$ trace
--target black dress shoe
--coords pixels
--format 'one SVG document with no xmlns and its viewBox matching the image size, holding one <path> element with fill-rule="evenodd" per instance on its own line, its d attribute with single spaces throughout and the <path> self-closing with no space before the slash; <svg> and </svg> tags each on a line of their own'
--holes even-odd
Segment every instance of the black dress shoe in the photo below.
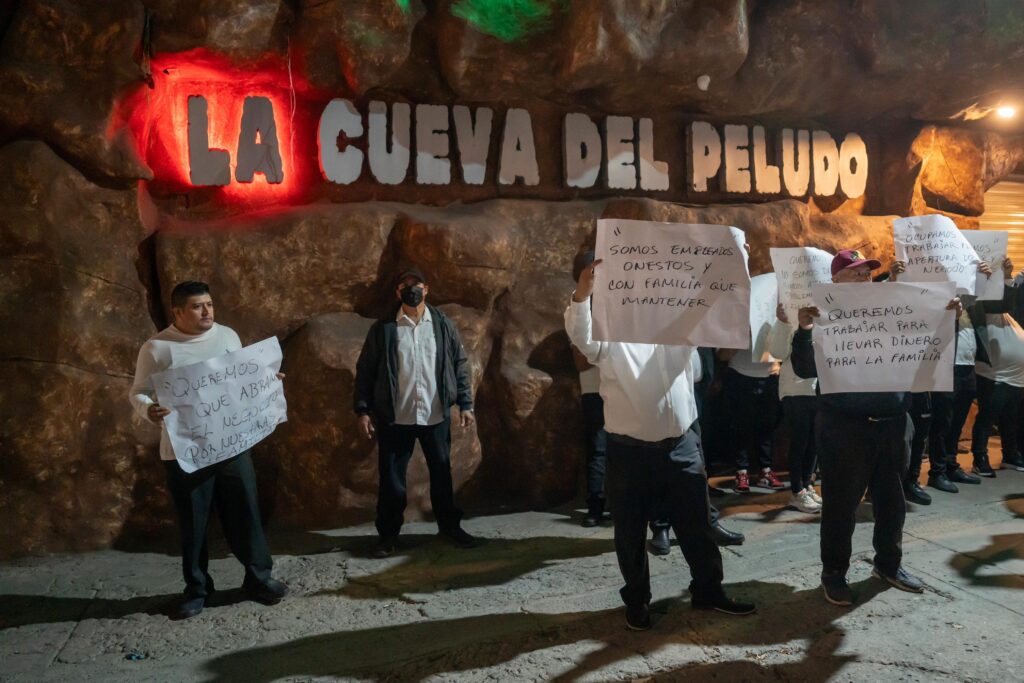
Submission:
<svg viewBox="0 0 1024 683">
<path fill-rule="evenodd" d="M 692 606 L 697 609 L 706 610 L 713 610 L 725 614 L 737 616 L 744 616 L 752 614 L 756 612 L 756 607 L 754 604 L 738 602 L 730 599 L 723 592 L 710 597 L 694 597 L 692 600 Z"/>
<path fill-rule="evenodd" d="M 479 540 L 464 530 L 460 527 L 440 529 L 439 534 L 450 541 L 457 546 L 461 548 L 473 548 L 479 545 Z"/>
<path fill-rule="evenodd" d="M 904 484 L 904 490 L 906 501 L 921 505 L 930 505 L 932 501 L 931 497 L 921 488 L 917 481 L 912 481 Z"/>
<path fill-rule="evenodd" d="M 981 483 L 981 478 L 965 472 L 962 468 L 958 467 L 951 471 L 946 475 L 951 482 L 957 483 L 977 485 Z"/>
<path fill-rule="evenodd" d="M 184 596 L 174 610 L 171 617 L 176 620 L 181 620 L 193 617 L 201 613 L 205 605 L 206 597 L 202 596 L 197 597 L 191 596 Z"/>
<path fill-rule="evenodd" d="M 718 546 L 741 545 L 745 542 L 745 536 L 741 533 L 731 531 L 723 527 L 719 522 L 714 522 L 711 527 L 714 540 Z"/>
<path fill-rule="evenodd" d="M 939 473 L 937 474 L 929 474 L 928 481 L 928 486 L 947 493 L 958 493 L 959 491 L 958 487 L 950 481 L 947 475 L 943 473 Z"/>
<path fill-rule="evenodd" d="M 374 558 L 381 559 L 391 556 L 397 550 L 397 538 L 391 537 L 380 537 L 372 555 Z"/>
<path fill-rule="evenodd" d="M 603 511 L 599 510 L 589 510 L 585 515 L 582 521 L 582 526 L 586 528 L 591 528 L 600 524 L 603 516 Z"/>
<path fill-rule="evenodd" d="M 648 544 L 648 548 L 651 554 L 658 556 L 664 556 L 669 554 L 670 550 L 670 544 L 669 531 L 668 527 L 659 527 L 655 529 L 651 539 Z"/>
<path fill-rule="evenodd" d="M 288 593 L 288 587 L 285 583 L 273 578 L 268 578 L 264 583 L 254 583 L 243 587 L 250 599 L 265 605 L 274 605 L 280 602 Z"/>
<path fill-rule="evenodd" d="M 632 630 L 642 631 L 651 629 L 651 620 L 648 604 L 634 606 L 627 606 L 626 611 L 626 619 L 628 628 Z"/>
<path fill-rule="evenodd" d="M 987 456 L 982 457 L 975 457 L 973 469 L 972 468 L 973 473 L 988 478 L 996 478 L 996 474 L 992 467 L 991 467 Z"/>
</svg>

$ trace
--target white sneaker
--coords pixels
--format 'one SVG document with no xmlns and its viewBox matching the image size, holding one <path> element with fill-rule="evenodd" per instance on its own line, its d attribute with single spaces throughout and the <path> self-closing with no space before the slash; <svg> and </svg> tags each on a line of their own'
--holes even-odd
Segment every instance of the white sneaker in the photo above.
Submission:
<svg viewBox="0 0 1024 683">
<path fill-rule="evenodd" d="M 822 503 L 822 499 L 815 489 L 812 484 L 812 486 L 808 486 L 805 490 L 809 493 L 812 499 L 820 506 Z"/>
<path fill-rule="evenodd" d="M 794 508 L 801 512 L 809 514 L 815 514 L 821 512 L 821 505 L 814 500 L 806 489 L 797 494 L 793 494 L 789 500 L 788 507 Z"/>
</svg>

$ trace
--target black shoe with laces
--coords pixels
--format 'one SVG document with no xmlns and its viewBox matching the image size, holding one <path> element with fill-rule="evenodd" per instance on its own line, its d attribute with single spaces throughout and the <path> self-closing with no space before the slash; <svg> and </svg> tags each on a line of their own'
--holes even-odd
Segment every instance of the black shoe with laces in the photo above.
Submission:
<svg viewBox="0 0 1024 683">
<path fill-rule="evenodd" d="M 872 576 L 877 579 L 884 580 L 897 589 L 908 592 L 918 593 L 922 593 L 924 589 L 924 585 L 922 581 L 910 574 L 900 567 L 892 574 L 888 574 L 881 572 L 876 566 L 872 571 Z"/>
<path fill-rule="evenodd" d="M 648 549 L 651 554 L 658 556 L 665 556 L 669 554 L 671 545 L 668 527 L 657 527 L 654 531 L 651 539 L 648 544 Z"/>
<path fill-rule="evenodd" d="M 649 605 L 645 604 L 630 606 L 626 606 L 626 620 L 628 628 L 632 630 L 641 631 L 649 630 L 651 627 L 651 621 Z"/>
<path fill-rule="evenodd" d="M 974 460 L 974 465 L 972 469 L 972 472 L 982 477 L 991 478 L 995 478 L 996 474 L 992 467 L 991 467 L 987 456 L 976 457 Z"/>
<path fill-rule="evenodd" d="M 960 467 L 956 467 L 953 471 L 948 472 L 947 476 L 950 481 L 955 483 L 977 485 L 981 483 L 981 479 L 978 477 L 966 472 Z"/>
<path fill-rule="evenodd" d="M 920 505 L 930 505 L 932 501 L 931 497 L 924 491 L 916 480 L 904 483 L 904 492 L 906 501 Z"/>
<path fill-rule="evenodd" d="M 713 610 L 725 614 L 737 616 L 744 616 L 752 614 L 756 612 L 756 607 L 754 604 L 735 601 L 726 596 L 724 592 L 720 592 L 711 596 L 693 597 L 692 601 L 692 605 L 695 609 L 706 610 Z"/>
<path fill-rule="evenodd" d="M 822 574 L 821 581 L 826 600 L 832 604 L 840 606 L 849 606 L 853 604 L 854 600 L 852 591 L 845 577 L 846 576 L 828 575 Z"/>
<path fill-rule="evenodd" d="M 946 474 L 942 473 L 936 474 L 929 474 L 928 481 L 928 486 L 947 493 L 958 493 L 959 491 L 958 487 L 952 483 Z"/>
</svg>

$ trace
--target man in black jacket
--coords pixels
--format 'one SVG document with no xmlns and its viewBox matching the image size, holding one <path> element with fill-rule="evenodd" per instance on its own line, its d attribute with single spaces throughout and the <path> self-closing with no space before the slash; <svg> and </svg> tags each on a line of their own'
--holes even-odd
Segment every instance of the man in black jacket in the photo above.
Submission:
<svg viewBox="0 0 1024 683">
<path fill-rule="evenodd" d="M 907 392 L 819 393 L 816 421 L 816 445 L 820 460 L 823 488 L 821 522 L 822 583 L 826 599 L 835 605 L 852 605 L 854 596 L 845 577 L 850 563 L 856 510 L 866 489 L 870 491 L 875 520 L 873 539 L 875 554 L 873 575 L 904 591 L 919 593 L 923 591 L 923 583 L 902 568 L 902 533 L 906 512 L 903 484 L 907 463 L 908 411 L 911 406 L 911 394 Z M 793 337 L 791 361 L 796 375 L 804 378 L 817 376 L 811 332 L 819 313 L 817 307 L 806 307 L 799 310 L 799 328 Z M 856 250 L 841 250 L 833 260 L 831 268 L 833 283 L 871 283 L 871 271 L 880 267 L 880 261 L 864 259 Z M 949 307 L 959 310 L 959 300 L 954 298 Z"/>
<path fill-rule="evenodd" d="M 450 465 L 451 427 L 451 406 L 459 406 L 461 427 L 466 427 L 474 423 L 469 363 L 455 325 L 438 309 L 425 303 L 429 289 L 423 273 L 414 268 L 401 273 L 397 281 L 396 296 L 400 302 L 370 328 L 357 363 L 354 404 L 360 431 L 368 440 L 377 434 L 379 479 L 376 525 L 380 537 L 376 557 L 387 557 L 395 551 L 406 505 L 406 471 L 417 439 L 423 451 L 430 475 L 431 504 L 441 534 L 460 547 L 474 547 L 478 541 L 459 526 L 463 512 L 455 505 Z"/>
</svg>

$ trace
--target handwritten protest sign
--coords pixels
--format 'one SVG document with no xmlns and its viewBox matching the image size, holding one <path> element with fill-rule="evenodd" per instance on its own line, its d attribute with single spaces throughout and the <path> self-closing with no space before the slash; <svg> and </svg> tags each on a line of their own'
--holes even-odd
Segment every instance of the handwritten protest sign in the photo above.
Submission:
<svg viewBox="0 0 1024 683">
<path fill-rule="evenodd" d="M 597 230 L 596 256 L 604 262 L 596 271 L 593 305 L 593 335 L 595 340 L 745 349 L 750 345 L 749 318 L 750 281 L 743 232 L 737 228 L 720 225 L 678 224 L 619 219 L 600 219 Z"/>
<path fill-rule="evenodd" d="M 974 295 L 977 277 L 977 266 L 980 260 L 970 243 L 952 220 L 943 215 L 929 215 L 895 219 L 894 223 L 895 259 L 906 262 L 905 272 L 899 275 L 899 280 L 905 282 L 928 282 L 951 281 L 956 284 L 956 292 Z"/>
<path fill-rule="evenodd" d="M 778 360 L 771 356 L 767 348 L 767 338 L 776 320 L 776 311 L 778 295 L 778 287 L 775 273 L 767 273 L 751 278 L 750 319 L 752 357 L 754 362 L 771 362 Z"/>
<path fill-rule="evenodd" d="M 977 277 L 975 294 L 979 300 L 1002 300 L 1003 294 L 1004 280 L 1002 270 L 1002 264 L 1008 253 L 1008 233 L 1002 230 L 982 231 L 969 230 L 961 233 L 968 240 L 981 260 L 988 263 L 992 271 L 991 278 L 982 273 L 977 273 Z"/>
<path fill-rule="evenodd" d="M 955 283 L 907 283 L 906 282 L 819 284 L 812 287 L 813 301 L 821 313 L 812 330 L 820 391 L 824 394 L 841 392 L 952 391 L 954 355 L 954 313 L 945 308 L 955 295 Z"/>
<path fill-rule="evenodd" d="M 811 305 L 811 288 L 813 284 L 831 282 L 831 263 L 834 256 L 825 251 L 811 247 L 798 247 L 794 248 L 770 248 L 770 256 L 778 283 L 778 297 L 785 309 L 790 322 L 795 324 L 797 313 L 800 308 Z"/>
<path fill-rule="evenodd" d="M 159 404 L 171 410 L 164 422 L 176 459 L 184 471 L 191 472 L 235 456 L 254 445 L 273 432 L 277 425 L 287 419 L 287 408 L 281 381 L 276 376 L 281 364 L 282 356 L 277 337 L 272 337 L 242 349 L 198 363 L 168 370 L 152 376 Z"/>
</svg>

